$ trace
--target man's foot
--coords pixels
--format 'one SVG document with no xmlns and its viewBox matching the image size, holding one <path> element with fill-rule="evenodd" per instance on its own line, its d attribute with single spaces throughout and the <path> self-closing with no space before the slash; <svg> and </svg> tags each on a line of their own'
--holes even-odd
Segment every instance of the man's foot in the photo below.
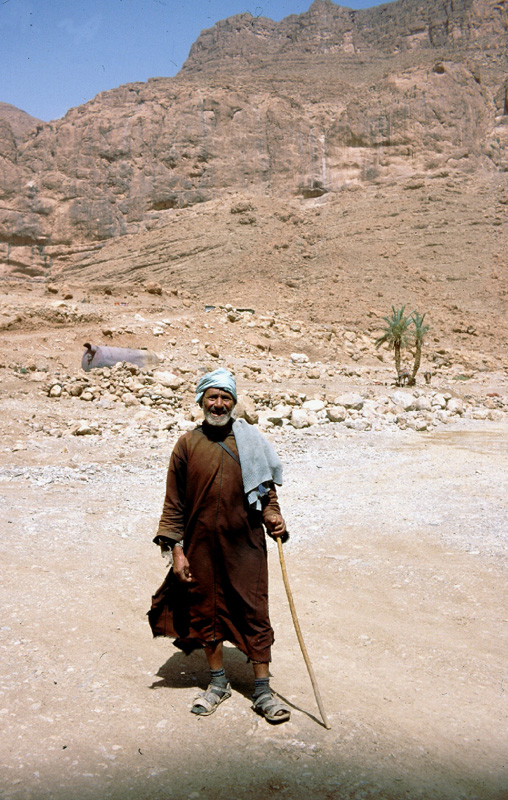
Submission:
<svg viewBox="0 0 508 800">
<path fill-rule="evenodd" d="M 231 697 L 231 687 L 229 683 L 223 688 L 211 682 L 206 690 L 197 696 L 191 709 L 191 713 L 202 716 L 207 716 L 212 714 L 222 702 Z"/>
<path fill-rule="evenodd" d="M 285 722 L 290 719 L 290 711 L 276 695 L 269 689 L 253 699 L 253 704 L 252 708 L 269 722 L 273 724 L 277 724 Z"/>
</svg>

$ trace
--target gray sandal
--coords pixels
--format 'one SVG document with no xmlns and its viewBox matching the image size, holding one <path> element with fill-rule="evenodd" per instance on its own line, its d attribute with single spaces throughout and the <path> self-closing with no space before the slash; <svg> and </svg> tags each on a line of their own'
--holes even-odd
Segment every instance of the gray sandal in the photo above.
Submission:
<svg viewBox="0 0 508 800">
<path fill-rule="evenodd" d="M 201 716 L 207 716 L 212 714 L 222 702 L 231 697 L 231 685 L 228 683 L 225 688 L 220 687 L 212 683 L 210 683 L 206 690 L 197 696 L 191 709 L 191 713 Z"/>
<path fill-rule="evenodd" d="M 252 708 L 269 722 L 273 724 L 277 724 L 285 722 L 290 719 L 290 710 L 270 689 L 253 700 L 253 704 Z"/>
</svg>

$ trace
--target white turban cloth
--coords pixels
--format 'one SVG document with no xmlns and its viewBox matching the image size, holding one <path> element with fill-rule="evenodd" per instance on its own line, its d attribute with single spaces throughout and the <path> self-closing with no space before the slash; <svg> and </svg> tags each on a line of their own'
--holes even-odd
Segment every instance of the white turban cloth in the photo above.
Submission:
<svg viewBox="0 0 508 800">
<path fill-rule="evenodd" d="M 204 375 L 199 381 L 196 388 L 196 395 L 195 400 L 199 404 L 206 390 L 210 388 L 218 388 L 231 394 L 236 404 L 237 400 L 236 382 L 234 377 L 231 372 L 224 368 L 218 368 L 218 369 Z"/>
</svg>

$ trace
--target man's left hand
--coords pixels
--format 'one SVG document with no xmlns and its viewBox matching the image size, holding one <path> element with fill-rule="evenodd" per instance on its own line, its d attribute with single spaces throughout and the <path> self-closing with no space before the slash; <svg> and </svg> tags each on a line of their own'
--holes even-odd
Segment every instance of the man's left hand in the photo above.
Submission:
<svg viewBox="0 0 508 800">
<path fill-rule="evenodd" d="M 286 525 L 284 520 L 282 516 L 273 514 L 268 517 L 264 520 L 265 524 L 269 531 L 272 536 L 276 537 L 283 536 L 286 531 Z"/>
</svg>

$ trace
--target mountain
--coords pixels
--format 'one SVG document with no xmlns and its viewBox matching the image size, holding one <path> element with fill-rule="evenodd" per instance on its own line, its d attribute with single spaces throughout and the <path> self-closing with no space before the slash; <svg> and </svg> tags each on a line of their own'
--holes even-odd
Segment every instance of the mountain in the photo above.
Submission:
<svg viewBox="0 0 508 800">
<path fill-rule="evenodd" d="M 403 0 L 363 11 L 352 11 L 325 0 L 316 0 L 306 13 L 277 22 L 244 14 L 222 21 L 200 35 L 177 78 L 157 78 L 107 91 L 51 123 L 41 123 L 4 104 L 0 108 L 0 164 L 1 168 L 0 255 L 4 274 L 50 276 L 100 251 L 109 239 L 152 231 L 171 221 L 177 209 L 192 209 L 230 194 L 308 200 L 337 194 L 349 188 L 401 184 L 426 176 L 499 176 L 508 170 L 508 98 L 507 63 L 508 14 L 505 3 L 492 0 L 435 1 Z"/>
</svg>

